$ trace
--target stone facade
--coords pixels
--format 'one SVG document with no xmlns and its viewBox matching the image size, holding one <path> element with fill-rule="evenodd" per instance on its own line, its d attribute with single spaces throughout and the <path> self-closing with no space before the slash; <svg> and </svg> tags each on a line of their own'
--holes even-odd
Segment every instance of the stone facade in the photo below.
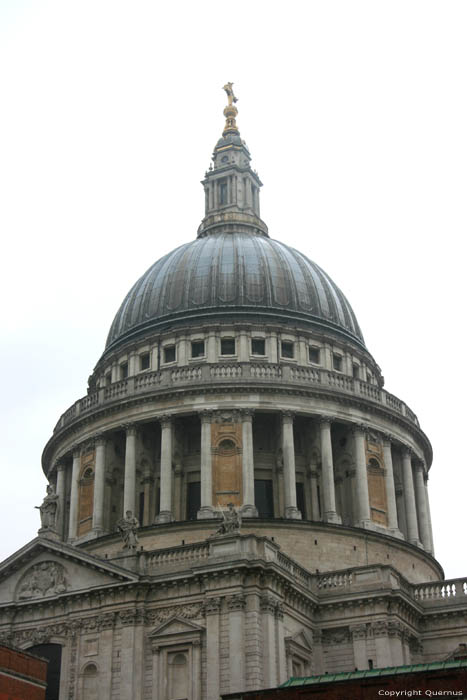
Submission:
<svg viewBox="0 0 467 700">
<path fill-rule="evenodd" d="M 43 467 L 50 484 L 42 506 L 40 535 L 0 566 L 0 638 L 23 649 L 52 645 L 60 648 L 60 700 L 104 698 L 111 700 L 217 700 L 220 694 L 275 686 L 292 675 L 345 671 L 446 658 L 467 635 L 467 580 L 446 581 L 434 554 L 427 485 L 432 449 L 411 408 L 385 389 L 380 369 L 368 351 L 353 311 L 342 293 L 320 268 L 297 252 L 269 239 L 266 225 L 259 217 L 259 182 L 235 123 L 236 108 L 229 104 L 225 129 L 205 178 L 206 212 L 196 240 L 158 261 L 133 287 L 112 324 L 107 346 L 89 381 L 89 391 L 61 416 L 43 453 Z M 239 522 L 216 535 L 228 506 Z"/>
</svg>

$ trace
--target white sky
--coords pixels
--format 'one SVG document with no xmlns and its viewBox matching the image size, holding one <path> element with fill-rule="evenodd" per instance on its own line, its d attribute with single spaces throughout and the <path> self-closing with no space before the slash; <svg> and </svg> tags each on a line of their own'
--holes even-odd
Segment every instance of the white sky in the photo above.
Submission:
<svg viewBox="0 0 467 700">
<path fill-rule="evenodd" d="M 448 577 L 467 576 L 464 512 L 467 486 L 465 446 L 465 258 L 467 162 L 467 2 L 454 0 L 320 1 L 163 2 L 104 0 L 0 0 L 0 229 L 2 234 L 1 313 L 2 401 L 0 559 L 34 538 L 40 520 L 33 507 L 42 501 L 46 483 L 40 468 L 41 452 L 60 414 L 86 392 L 87 378 L 102 352 L 110 323 L 130 285 L 160 256 L 195 237 L 203 212 L 202 178 L 223 125 L 224 82 L 233 80 L 239 100 L 238 125 L 252 152 L 253 164 L 263 181 L 262 214 L 273 237 L 297 248 L 324 268 L 347 295 L 357 315 L 369 349 L 382 368 L 388 390 L 400 397 L 416 412 L 435 449 L 430 485 L 436 552 Z"/>
</svg>

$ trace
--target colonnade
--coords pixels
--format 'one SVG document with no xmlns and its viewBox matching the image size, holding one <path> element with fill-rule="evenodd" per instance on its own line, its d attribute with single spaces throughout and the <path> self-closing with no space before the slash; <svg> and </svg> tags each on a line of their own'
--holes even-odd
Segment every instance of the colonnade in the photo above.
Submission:
<svg viewBox="0 0 467 700">
<path fill-rule="evenodd" d="M 433 552 L 433 546 L 425 466 L 407 446 L 397 445 L 401 458 L 401 470 L 405 519 L 404 528 L 407 540 L 429 552 Z M 336 481 L 331 430 L 332 418 L 316 416 L 319 428 L 320 463 L 310 464 L 306 472 L 307 477 L 306 486 L 313 519 L 338 524 L 342 522 L 336 504 Z M 371 529 L 375 527 L 371 517 L 367 464 L 365 427 L 360 425 L 349 426 L 353 436 L 352 505 L 354 526 Z M 282 455 L 282 462 L 278 470 L 282 472 L 281 516 L 290 519 L 301 519 L 302 514 L 297 506 L 297 492 L 296 455 L 294 441 L 294 414 L 285 410 L 281 415 L 281 433 L 278 440 Z M 161 428 L 160 471 L 160 506 L 154 522 L 166 523 L 175 519 L 173 499 L 173 480 L 181 476 L 173 468 L 174 416 L 165 415 L 158 418 Z M 200 506 L 197 519 L 212 518 L 215 514 L 213 499 L 213 471 L 212 426 L 215 416 L 214 412 L 205 411 L 199 414 L 201 431 L 200 450 Z M 242 498 L 242 512 L 244 517 L 254 517 L 258 514 L 255 504 L 255 473 L 253 435 L 253 410 L 241 410 L 236 412 L 241 423 Z M 106 434 L 98 434 L 94 441 L 95 454 L 92 529 L 95 537 L 105 533 L 105 487 L 106 471 L 105 456 Z M 137 424 L 129 424 L 121 427 L 125 429 L 125 450 L 123 488 L 123 516 L 129 511 L 136 512 L 137 454 Z M 401 537 L 394 474 L 391 438 L 387 435 L 381 435 L 384 464 L 387 529 L 391 534 Z M 80 460 L 81 452 L 79 447 L 73 451 L 68 532 L 71 541 L 78 537 Z M 61 505 L 58 525 L 60 532 L 64 531 L 64 505 L 66 498 L 66 483 L 64 465 L 58 464 L 56 486 Z M 145 512 L 149 512 L 145 501 Z"/>
</svg>

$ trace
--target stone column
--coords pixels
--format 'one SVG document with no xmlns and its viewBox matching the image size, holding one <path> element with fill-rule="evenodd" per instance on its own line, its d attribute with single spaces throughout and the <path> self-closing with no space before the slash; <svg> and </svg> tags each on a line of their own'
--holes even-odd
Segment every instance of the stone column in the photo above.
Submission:
<svg viewBox="0 0 467 700">
<path fill-rule="evenodd" d="M 250 351 L 247 332 L 246 328 L 239 328 L 238 344 L 237 353 L 239 362 L 248 362 L 250 358 Z"/>
<path fill-rule="evenodd" d="M 204 411 L 200 413 L 201 427 L 201 506 L 196 518 L 200 519 L 213 518 L 215 516 L 212 504 L 212 458 L 211 435 L 212 412 Z"/>
<path fill-rule="evenodd" d="M 349 628 L 352 636 L 353 649 L 354 653 L 354 662 L 356 670 L 364 670 L 368 669 L 368 662 L 366 640 L 367 635 L 366 630 L 366 624 L 359 624 Z"/>
<path fill-rule="evenodd" d="M 415 492 L 418 517 L 419 531 L 423 547 L 427 552 L 431 552 L 431 541 L 429 523 L 426 499 L 426 495 L 424 475 L 425 470 L 423 462 L 417 460 L 415 464 Z"/>
<path fill-rule="evenodd" d="M 333 460 L 331 436 L 331 420 L 328 418 L 323 418 L 320 422 L 320 437 L 322 466 L 323 508 L 323 521 L 340 524 L 341 520 L 336 511 L 334 477 Z"/>
<path fill-rule="evenodd" d="M 405 506 L 407 524 L 408 540 L 411 543 L 420 546 L 417 518 L 416 506 L 414 490 L 413 478 L 411 458 L 411 450 L 405 447 L 402 457 L 402 464 L 403 482 Z"/>
<path fill-rule="evenodd" d="M 285 636 L 283 619 L 284 615 L 282 602 L 278 602 L 275 607 L 276 628 L 278 671 L 278 680 L 280 684 L 285 682 L 287 679 L 287 673 L 285 651 Z"/>
<path fill-rule="evenodd" d="M 71 542 L 78 537 L 78 519 L 79 497 L 79 481 L 81 462 L 81 449 L 77 446 L 73 451 L 73 459 L 71 483 L 70 508 L 69 519 L 69 529 L 68 538 Z"/>
<path fill-rule="evenodd" d="M 361 527 L 367 527 L 371 522 L 371 518 L 369 501 L 368 480 L 365 447 L 365 428 L 362 426 L 357 426 L 353 428 L 355 452 L 356 473 L 355 474 L 355 491 L 357 510 L 357 525 Z"/>
<path fill-rule="evenodd" d="M 293 414 L 290 412 L 282 412 L 282 446 L 284 465 L 284 480 L 285 502 L 285 517 L 291 519 L 301 519 L 302 515 L 297 507 L 296 492 L 295 456 L 294 447 L 293 422 Z"/>
<path fill-rule="evenodd" d="M 131 424 L 126 426 L 125 468 L 124 471 L 124 483 L 123 518 L 129 510 L 135 517 L 136 493 L 136 443 L 137 429 L 135 425 Z"/>
<path fill-rule="evenodd" d="M 254 464 L 253 441 L 253 434 L 252 427 L 253 413 L 250 409 L 241 411 L 242 425 L 242 465 L 243 487 L 243 498 L 242 515 L 245 517 L 258 517 L 258 512 L 255 506 L 254 479 Z"/>
<path fill-rule="evenodd" d="M 165 523 L 173 521 L 172 506 L 172 421 L 170 416 L 164 416 L 160 418 L 161 428 L 161 460 L 160 483 L 160 511 L 156 519 L 157 523 Z"/>
<path fill-rule="evenodd" d="M 400 537 L 401 535 L 398 523 L 396 499 L 391 444 L 390 436 L 383 436 L 383 451 L 385 474 L 385 481 L 387 505 L 388 527 L 396 535 Z"/>
<path fill-rule="evenodd" d="M 152 474 L 146 473 L 143 478 L 144 501 L 143 522 L 140 524 L 144 526 L 147 525 L 152 524 L 154 516 L 153 513 L 153 503 L 152 503 L 154 496 L 154 478 Z"/>
<path fill-rule="evenodd" d="M 229 648 L 230 670 L 230 693 L 238 692 L 239 693 L 244 689 L 245 677 L 245 616 L 246 599 L 244 595 L 240 593 L 228 598 L 227 605 L 229 612 Z"/>
<path fill-rule="evenodd" d="M 433 535 L 431 515 L 428 488 L 428 474 L 426 471 L 425 476 L 425 488 L 426 500 L 428 519 L 430 535 L 431 547 L 430 551 L 434 557 L 434 546 Z"/>
<path fill-rule="evenodd" d="M 106 440 L 102 436 L 98 436 L 95 441 L 95 467 L 94 490 L 92 528 L 96 535 L 102 534 L 104 530 L 104 506 L 105 484 L 105 454 Z"/>
<path fill-rule="evenodd" d="M 183 470 L 180 463 L 176 464 L 173 472 L 174 482 L 174 508 L 173 506 L 174 516 L 175 520 L 179 521 L 183 519 L 181 515 L 181 508 L 183 480 Z"/>
<path fill-rule="evenodd" d="M 263 669 L 264 687 L 271 688 L 277 685 L 278 679 L 276 657 L 276 634 L 275 613 L 277 605 L 277 601 L 269 594 L 263 593 L 260 600 L 260 606 L 262 622 L 263 648 Z"/>
<path fill-rule="evenodd" d="M 220 620 L 221 598 L 216 597 L 207 599 L 204 606 L 206 617 L 206 696 L 207 700 L 219 700 L 220 690 Z"/>
<path fill-rule="evenodd" d="M 316 465 L 314 465 L 310 471 L 311 497 L 312 519 L 314 521 L 320 521 L 321 519 L 318 494 L 318 481 L 319 477 Z"/>
<path fill-rule="evenodd" d="M 59 535 L 62 540 L 64 537 L 64 532 L 65 514 L 66 504 L 65 481 L 65 467 L 62 462 L 57 465 L 57 474 L 56 491 L 58 498 L 58 513 L 56 526 Z"/>
</svg>

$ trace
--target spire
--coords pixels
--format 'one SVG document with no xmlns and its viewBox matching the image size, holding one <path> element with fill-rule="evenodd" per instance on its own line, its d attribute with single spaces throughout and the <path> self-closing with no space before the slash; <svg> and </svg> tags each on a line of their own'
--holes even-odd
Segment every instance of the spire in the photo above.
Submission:
<svg viewBox="0 0 467 700">
<path fill-rule="evenodd" d="M 247 145 L 241 138 L 236 122 L 238 110 L 235 104 L 238 100 L 233 91 L 233 82 L 228 82 L 223 87 L 227 95 L 228 103 L 223 111 L 226 121 L 222 136 L 215 146 L 211 164 L 202 182 L 205 192 L 205 216 L 198 230 L 198 237 L 221 232 L 247 232 L 251 234 L 268 236 L 267 227 L 260 217 L 259 192 L 262 184 L 257 173 L 250 166 L 251 157 Z"/>
</svg>

